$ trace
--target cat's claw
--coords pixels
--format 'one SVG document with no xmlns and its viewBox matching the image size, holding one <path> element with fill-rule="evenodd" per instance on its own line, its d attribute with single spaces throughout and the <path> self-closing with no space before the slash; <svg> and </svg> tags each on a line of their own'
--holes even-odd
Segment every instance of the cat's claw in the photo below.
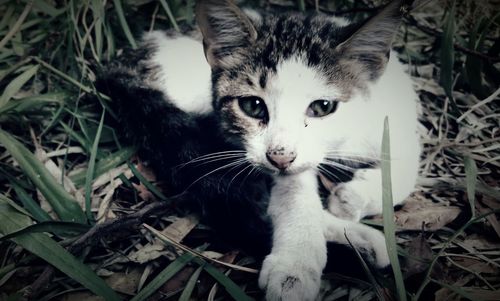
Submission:
<svg viewBox="0 0 500 301">
<path fill-rule="evenodd" d="M 286 255 L 282 256 L 279 254 L 271 254 L 266 257 L 263 263 L 259 278 L 259 285 L 266 293 L 266 300 L 271 301 L 285 300 L 296 301 L 314 301 L 319 292 L 321 279 L 322 268 L 317 267 L 316 264 L 310 263 L 304 262 L 307 258 L 307 254 L 294 259 Z"/>
</svg>

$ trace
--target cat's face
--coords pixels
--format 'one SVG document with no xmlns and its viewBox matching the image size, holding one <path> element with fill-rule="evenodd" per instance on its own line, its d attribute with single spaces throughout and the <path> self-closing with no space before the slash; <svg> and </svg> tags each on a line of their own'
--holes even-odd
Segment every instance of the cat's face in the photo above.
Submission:
<svg viewBox="0 0 500 301">
<path fill-rule="evenodd" d="M 335 125 L 336 114 L 342 112 L 342 105 L 343 93 L 339 86 L 332 82 L 321 71 L 307 65 L 302 58 L 294 56 L 279 63 L 274 70 L 261 69 L 255 73 L 244 73 L 245 79 L 237 84 L 233 81 L 225 81 L 217 83 L 219 88 L 217 93 L 222 95 L 219 108 L 224 126 L 227 132 L 240 138 L 247 152 L 247 158 L 253 163 L 275 173 L 296 173 L 309 168 L 313 168 L 323 161 L 331 145 L 340 137 L 329 130 Z"/>
<path fill-rule="evenodd" d="M 197 17 L 203 33 L 207 59 L 213 69 L 214 107 L 219 113 L 228 138 L 239 140 L 244 146 L 249 161 L 275 174 L 292 174 L 316 167 L 327 158 L 329 152 L 349 138 L 349 132 L 342 128 L 342 122 L 355 117 L 350 101 L 353 96 L 363 92 L 368 82 L 376 80 L 383 71 L 394 28 L 388 33 L 382 30 L 389 30 L 389 26 L 379 27 L 380 42 L 374 43 L 370 37 L 372 33 L 354 26 L 342 26 L 332 18 L 322 15 L 305 17 L 298 15 L 264 18 L 249 18 L 230 2 L 213 0 L 198 6 Z"/>
</svg>

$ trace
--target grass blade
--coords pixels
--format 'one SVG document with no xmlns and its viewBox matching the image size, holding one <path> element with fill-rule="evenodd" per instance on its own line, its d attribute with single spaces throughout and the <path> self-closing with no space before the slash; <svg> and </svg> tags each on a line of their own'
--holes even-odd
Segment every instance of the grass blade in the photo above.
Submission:
<svg viewBox="0 0 500 301">
<path fill-rule="evenodd" d="M 195 258 L 193 254 L 186 252 L 171 263 L 162 271 L 147 285 L 136 295 L 129 301 L 140 301 L 145 300 L 166 282 L 178 272 L 187 264 Z M 205 244 L 197 248 L 198 251 L 203 251 L 209 246 Z"/>
<path fill-rule="evenodd" d="M 150 182 L 136 169 L 134 165 L 129 163 L 128 165 L 135 177 L 137 177 L 141 183 L 145 185 L 147 189 L 151 191 L 154 195 L 163 201 L 168 201 L 168 198 L 161 192 Z"/>
<path fill-rule="evenodd" d="M 0 97 L 0 109 L 2 109 L 15 94 L 18 93 L 21 88 L 38 72 L 39 65 L 35 65 L 22 73 L 9 83 Z"/>
<path fill-rule="evenodd" d="M 394 212 L 392 192 L 391 169 L 390 154 L 390 147 L 389 124 L 388 117 L 386 117 L 384 121 L 384 129 L 382 142 L 381 159 L 382 183 L 383 191 L 382 195 L 383 203 L 383 216 L 384 232 L 386 243 L 386 245 L 392 268 L 395 279 L 398 296 L 398 300 L 402 301 L 406 301 L 406 291 L 398 257 L 395 231 L 394 216 Z"/>
<path fill-rule="evenodd" d="M 302 12 L 306 11 L 305 10 L 305 1 L 303 0 L 297 0 L 298 9 Z"/>
<path fill-rule="evenodd" d="M 228 277 L 213 266 L 202 259 L 197 257 L 193 260 L 197 263 L 203 266 L 203 269 L 213 277 L 218 283 L 222 285 L 225 289 L 235 300 L 242 301 L 250 301 L 254 299 L 245 294 L 245 292 Z"/>
<path fill-rule="evenodd" d="M 346 231 L 344 231 L 344 235 L 352 250 L 354 250 L 355 254 L 362 266 L 364 271 L 374 290 L 378 300 L 383 301 L 385 300 L 383 296 L 383 294 L 381 288 L 372 272 L 360 253 L 359 252 L 354 246 L 349 239 L 347 235 Z"/>
<path fill-rule="evenodd" d="M 127 147 L 121 149 L 110 155 L 102 159 L 95 164 L 94 173 L 94 177 L 97 177 L 105 173 L 123 163 L 127 161 L 132 156 L 136 153 L 136 148 L 132 147 Z M 83 169 L 70 174 L 69 178 L 78 186 L 84 185 L 87 171 Z"/>
<path fill-rule="evenodd" d="M 171 23 L 175 30 L 179 32 L 180 30 L 178 25 L 167 2 L 164 0 L 160 0 L 160 2 L 166 13 Z"/>
<path fill-rule="evenodd" d="M 133 49 L 137 49 L 137 44 L 131 32 L 126 20 L 121 2 L 120 0 L 113 0 L 114 6 L 116 10 L 121 26 L 130 44 Z"/>
<path fill-rule="evenodd" d="M 67 97 L 67 93 L 46 93 L 48 94 L 36 95 L 27 97 L 14 101 L 7 102 L 3 107 L 0 107 L 0 114 L 11 111 L 15 111 L 17 113 L 24 113 L 25 111 L 34 110 L 45 105 L 52 104 L 57 104 L 61 105 Z"/>
<path fill-rule="evenodd" d="M 453 1 L 450 9 L 446 18 L 443 30 L 443 35 L 441 41 L 440 59 L 441 61 L 440 82 L 445 91 L 446 94 L 450 100 L 451 105 L 454 111 L 459 112 L 458 108 L 454 100 L 452 92 L 453 88 L 453 74 L 455 58 L 454 45 L 455 21 L 455 1 Z"/>
<path fill-rule="evenodd" d="M 431 274 L 438 260 L 443 254 L 451 243 L 464 232 L 467 228 L 476 223 L 482 222 L 487 216 L 494 214 L 500 214 L 500 209 L 496 209 L 489 212 L 480 215 L 470 220 L 457 230 L 442 246 L 438 253 L 434 257 L 429 266 L 426 273 L 425 277 L 417 291 L 412 297 L 412 301 L 418 301 L 424 290 L 428 284 L 432 281 Z"/>
<path fill-rule="evenodd" d="M 189 253 L 186 253 L 181 256 L 171 263 L 162 271 L 135 296 L 130 301 L 140 301 L 145 300 L 158 289 L 167 281 L 183 268 L 187 264 L 195 257 Z"/>
<path fill-rule="evenodd" d="M 87 232 L 90 228 L 90 226 L 86 224 L 75 223 L 71 222 L 48 221 L 46 222 L 42 222 L 32 225 L 26 227 L 16 231 L 0 237 L 0 242 L 10 239 L 15 238 L 21 235 L 32 233 L 41 233 L 45 232 L 57 234 L 59 236 L 68 237 L 72 237 Z"/>
<path fill-rule="evenodd" d="M 47 235 L 39 233 L 24 234 L 12 239 L 17 244 L 21 246 L 28 251 L 43 259 L 94 293 L 103 297 L 107 300 L 120 300 L 119 296 L 100 278 L 86 265 L 81 262 Z M 4 234 L 10 234 L 31 224 L 31 220 L 26 216 L 14 210 L 7 203 L 0 201 L 0 231 Z"/>
<path fill-rule="evenodd" d="M 35 202 L 32 198 L 26 191 L 26 190 L 16 183 L 15 184 L 14 179 L 9 179 L 12 186 L 23 206 L 33 217 L 33 218 L 39 222 L 47 221 L 51 221 L 52 219 L 40 206 L 37 202 Z"/>
<path fill-rule="evenodd" d="M 457 294 L 463 298 L 474 301 L 483 301 L 483 300 L 476 297 L 477 296 L 472 296 L 466 292 L 466 291 L 459 287 L 450 285 L 443 282 L 432 279 L 431 280 L 431 281 L 439 285 L 452 291 Z"/>
<path fill-rule="evenodd" d="M 199 266 L 196 270 L 191 276 L 186 285 L 180 297 L 179 296 L 179 301 L 189 301 L 195 286 L 197 282 L 202 270 L 203 270 L 203 266 Z"/>
<path fill-rule="evenodd" d="M 93 221 L 93 218 L 91 210 L 91 202 L 92 186 L 92 182 L 94 178 L 94 174 L 96 159 L 97 152 L 104 121 L 105 114 L 106 110 L 103 110 L 97 131 L 94 140 L 90 155 L 89 163 L 86 176 L 85 187 L 85 206 L 87 218 L 89 221 Z"/>
<path fill-rule="evenodd" d="M 0 143 L 5 147 L 12 157 L 16 160 L 23 171 L 26 174 L 45 197 L 61 220 L 66 221 L 72 221 L 82 223 L 86 221 L 85 215 L 81 208 L 73 198 L 52 176 L 42 163 L 25 147 L 19 142 L 7 133 L 0 129 Z"/>
<path fill-rule="evenodd" d="M 464 162 L 466 177 L 466 184 L 467 194 L 469 202 L 471 209 L 472 218 L 476 217 L 475 216 L 475 196 L 477 177 L 477 167 L 475 161 L 471 157 L 467 156 L 464 158 Z"/>
<path fill-rule="evenodd" d="M 30 12 L 32 8 L 34 0 L 30 0 L 26 5 L 21 14 L 17 19 L 14 25 L 12 25 L 9 31 L 0 41 L 0 49 L 4 48 L 5 45 L 9 42 L 12 37 L 15 37 L 17 33 L 19 33 L 20 28 L 23 23 Z"/>
</svg>

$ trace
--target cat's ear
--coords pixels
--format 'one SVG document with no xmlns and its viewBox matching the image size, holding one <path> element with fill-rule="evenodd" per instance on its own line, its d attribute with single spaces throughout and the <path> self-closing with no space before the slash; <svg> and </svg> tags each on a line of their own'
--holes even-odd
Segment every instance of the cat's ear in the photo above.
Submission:
<svg viewBox="0 0 500 301">
<path fill-rule="evenodd" d="M 198 0 L 195 11 L 197 23 L 202 33 L 205 53 L 208 63 L 214 68 L 215 66 L 222 67 L 229 67 L 233 65 L 243 58 L 243 52 L 245 47 L 250 47 L 257 37 L 257 31 L 248 17 L 230 0 Z"/>
<path fill-rule="evenodd" d="M 368 73 L 370 80 L 375 80 L 381 75 L 388 61 L 392 42 L 399 28 L 403 15 L 411 6 L 411 1 L 395 0 L 391 2 L 378 13 L 363 23 L 358 29 L 336 48 L 342 59 L 352 64 L 356 64 L 361 68 L 363 72 Z"/>
</svg>

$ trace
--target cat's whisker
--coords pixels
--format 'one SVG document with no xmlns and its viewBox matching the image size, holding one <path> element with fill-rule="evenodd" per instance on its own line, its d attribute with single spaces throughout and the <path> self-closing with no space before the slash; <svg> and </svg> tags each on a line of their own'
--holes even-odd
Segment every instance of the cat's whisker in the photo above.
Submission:
<svg viewBox="0 0 500 301">
<path fill-rule="evenodd" d="M 376 156 L 372 156 L 365 154 L 353 152 L 336 150 L 331 150 L 333 151 L 329 151 L 325 152 L 329 155 L 332 155 L 342 157 L 363 159 L 372 160 L 380 160 L 381 158 Z"/>
<path fill-rule="evenodd" d="M 338 181 L 340 182 L 340 180 L 337 176 L 320 165 L 318 165 L 318 167 L 316 169 L 318 172 L 327 174 L 328 175 L 334 178 Z"/>
<path fill-rule="evenodd" d="M 242 183 L 243 184 L 248 177 L 252 174 L 252 172 L 256 170 L 256 166 L 252 164 L 249 166 L 253 166 L 252 167 L 248 174 L 243 178 Z"/>
<path fill-rule="evenodd" d="M 350 171 L 353 172 L 357 170 L 357 169 L 346 165 L 338 162 L 332 161 L 323 161 L 321 164 L 338 168 L 342 170 Z"/>
<path fill-rule="evenodd" d="M 247 160 L 246 158 L 242 158 L 244 159 L 239 159 L 233 162 L 226 164 L 211 171 L 203 175 L 197 179 L 186 188 L 185 190 L 187 190 L 192 186 L 202 179 L 216 172 L 225 168 L 226 168 L 241 164 Z"/>
<path fill-rule="evenodd" d="M 211 163 L 218 161 L 228 160 L 233 159 L 244 158 L 244 156 L 240 155 L 236 155 L 238 156 L 227 156 L 215 158 L 207 158 L 198 162 L 192 162 L 197 164 L 195 165 L 198 166 Z"/>
<path fill-rule="evenodd" d="M 222 180 L 227 174 L 248 162 L 248 160 L 244 160 L 242 161 L 238 164 L 232 167 L 221 176 L 219 180 L 218 185 L 220 188 L 220 185 L 222 181 Z"/>
<path fill-rule="evenodd" d="M 203 159 L 205 158 L 218 156 L 227 155 L 233 155 L 242 154 L 246 153 L 246 151 L 240 150 L 235 150 L 231 151 L 224 151 L 211 153 L 200 156 L 193 159 L 192 160 L 185 163 L 183 164 L 186 164 Z"/>
<path fill-rule="evenodd" d="M 252 164 L 249 164 L 236 174 L 230 181 L 227 187 L 228 192 L 229 190 L 229 188 L 234 180 L 242 173 L 250 167 L 252 167 Z M 249 162 L 244 162 L 247 163 Z"/>
<path fill-rule="evenodd" d="M 338 156 L 329 156 L 325 158 L 325 160 L 330 161 L 341 161 L 347 163 L 351 162 L 356 163 L 365 164 L 371 166 L 377 165 L 377 163 L 381 161 L 380 159 L 376 160 L 374 160 L 366 158 L 362 158 Z"/>
<path fill-rule="evenodd" d="M 178 165 L 173 168 L 179 169 L 185 167 L 185 166 L 193 163 L 200 162 L 212 159 L 219 158 L 221 159 L 228 158 L 243 157 L 246 152 L 247 151 L 226 151 L 222 152 L 217 152 L 200 156 L 189 161 Z"/>
<path fill-rule="evenodd" d="M 322 163 L 323 165 L 335 167 L 335 170 L 339 172 L 348 177 L 349 177 L 353 176 L 348 172 L 354 172 L 356 169 L 349 170 L 344 167 L 347 167 L 340 164 L 338 165 L 334 165 Z M 325 170 L 329 170 L 323 166 L 319 165 Z M 328 172 L 331 174 L 332 174 L 332 172 Z"/>
</svg>

